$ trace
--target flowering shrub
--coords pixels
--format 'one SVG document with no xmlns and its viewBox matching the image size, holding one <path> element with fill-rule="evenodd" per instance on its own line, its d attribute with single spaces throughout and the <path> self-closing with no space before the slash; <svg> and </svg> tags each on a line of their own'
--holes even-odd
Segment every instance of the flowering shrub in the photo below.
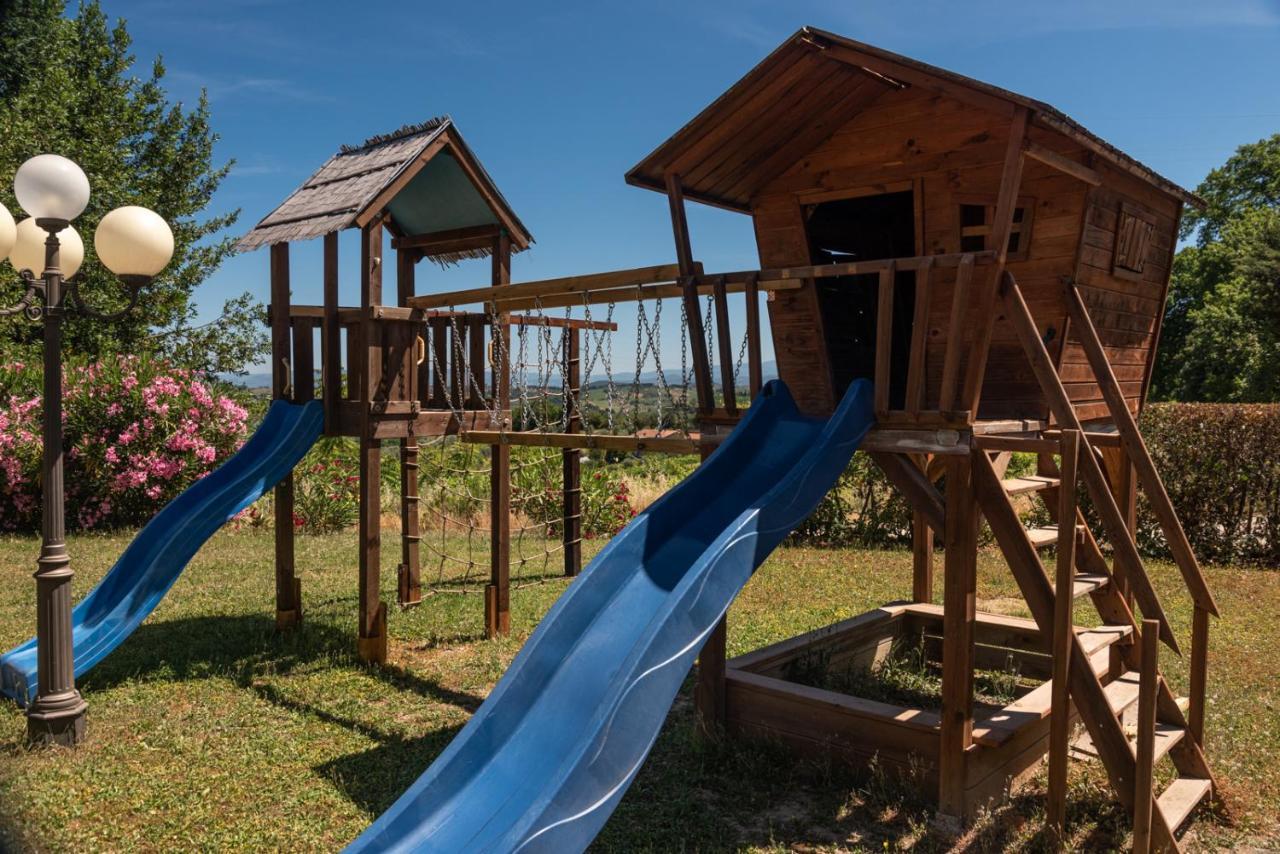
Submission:
<svg viewBox="0 0 1280 854">
<path fill-rule="evenodd" d="M 317 534 L 344 530 L 357 522 L 359 509 L 359 476 L 358 445 L 354 441 L 339 439 L 322 439 L 307 455 L 295 470 L 294 527 L 302 533 Z"/>
<path fill-rule="evenodd" d="M 236 400 L 218 392 L 203 375 L 147 358 L 124 356 L 114 362 L 68 362 L 63 369 L 63 403 L 64 459 L 68 526 L 84 530 L 139 525 L 149 520 L 161 507 L 197 479 L 203 477 L 240 446 L 247 433 L 248 410 Z M 35 530 L 39 527 L 41 479 L 42 431 L 41 366 L 16 362 L 0 367 L 0 530 Z"/>
</svg>

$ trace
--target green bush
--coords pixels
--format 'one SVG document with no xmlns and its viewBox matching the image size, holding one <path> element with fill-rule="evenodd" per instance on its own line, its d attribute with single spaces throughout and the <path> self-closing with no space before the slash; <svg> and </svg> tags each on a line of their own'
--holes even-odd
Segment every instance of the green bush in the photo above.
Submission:
<svg viewBox="0 0 1280 854">
<path fill-rule="evenodd" d="M 1280 565 L 1280 404 L 1211 404 L 1163 403 L 1147 406 L 1141 420 L 1142 432 L 1197 557 L 1207 561 Z M 1167 557 L 1167 543 L 1144 497 L 1140 495 L 1138 529 L 1140 548 L 1147 553 Z"/>
</svg>

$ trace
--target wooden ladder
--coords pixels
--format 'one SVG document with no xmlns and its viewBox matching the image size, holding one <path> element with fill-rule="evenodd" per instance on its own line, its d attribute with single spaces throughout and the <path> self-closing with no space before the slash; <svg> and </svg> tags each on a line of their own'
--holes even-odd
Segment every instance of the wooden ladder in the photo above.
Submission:
<svg viewBox="0 0 1280 854">
<path fill-rule="evenodd" d="M 1192 640 L 1192 719 L 1190 723 L 1156 665 L 1157 638 L 1176 651 L 1180 651 L 1123 516 L 1108 485 L 1095 449 L 1088 441 L 1051 358 L 1012 276 L 1006 272 L 1000 285 L 1007 319 L 1013 324 L 1060 429 L 1060 442 L 1080 440 L 1078 455 L 1063 467 L 1072 474 L 1065 481 L 1043 452 L 1044 440 L 1038 440 L 1043 462 L 1037 476 L 1002 479 L 988 451 L 976 448 L 972 454 L 976 496 L 1037 624 L 1047 639 L 1054 637 L 1055 625 L 1068 627 L 1058 632 L 1069 687 L 1053 714 L 1064 714 L 1068 694 L 1089 734 L 1079 748 L 1101 759 L 1117 798 L 1135 818 L 1135 849 L 1180 850 L 1175 834 L 1199 805 L 1218 790 L 1203 751 L 1204 628 Z M 1066 293 L 1074 330 L 1082 341 L 1110 412 L 1197 607 L 1197 626 L 1218 610 L 1105 356 L 1105 352 L 1074 285 Z M 1071 600 L 1089 595 L 1104 624 L 1127 635 L 1124 641 L 1094 653 L 1071 624 L 1069 603 L 1061 601 L 1038 552 L 1052 545 L 1068 549 L 1067 567 L 1060 566 L 1055 577 L 1071 581 Z M 1077 467 L 1115 554 L 1115 569 L 1108 564 L 1075 501 Z M 1027 529 L 1020 520 L 1011 499 L 1019 494 L 1042 497 L 1055 524 Z M 1179 775 L 1161 794 L 1152 791 L 1152 766 L 1167 756 Z M 1121 716 L 1146 694 L 1137 739 L 1128 738 Z M 1130 591 L 1145 616 L 1146 637 L 1134 617 L 1124 590 Z M 1062 537 L 1068 524 L 1073 536 Z"/>
</svg>

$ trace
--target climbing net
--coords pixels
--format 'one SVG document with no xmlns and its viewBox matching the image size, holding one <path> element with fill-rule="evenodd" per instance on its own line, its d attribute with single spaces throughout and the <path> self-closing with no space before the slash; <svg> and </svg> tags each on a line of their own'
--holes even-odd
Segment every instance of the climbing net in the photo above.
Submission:
<svg viewBox="0 0 1280 854">
<path fill-rule="evenodd" d="M 594 304 L 585 297 L 580 304 L 545 308 L 538 301 L 511 319 L 508 334 L 491 334 L 502 318 L 486 313 L 487 347 L 466 346 L 465 317 L 449 311 L 447 327 L 436 326 L 434 334 L 448 335 L 449 347 L 426 346 L 431 374 L 449 381 L 443 400 L 459 423 L 487 433 L 488 442 L 510 444 L 508 545 L 511 588 L 538 583 L 562 575 L 565 544 L 576 536 L 611 533 L 609 507 L 585 506 L 595 491 L 579 489 L 576 515 L 570 508 L 570 494 L 586 448 L 596 448 L 596 458 L 644 452 L 646 442 L 665 439 L 690 440 L 696 425 L 688 316 L 682 299 L 636 299 L 634 305 L 634 363 L 620 370 L 615 351 L 620 310 L 616 302 Z M 492 445 L 463 435 L 434 438 L 422 446 L 420 459 L 422 583 L 433 592 L 479 592 L 488 581 L 492 557 Z M 708 295 L 702 324 L 713 376 L 717 376 L 714 302 Z M 737 384 L 749 342 L 744 331 L 731 372 Z M 582 479 L 607 475 L 589 457 Z M 502 376 L 508 377 L 508 411 L 496 389 Z M 664 354 L 663 339 L 676 334 L 679 348 Z M 631 446 L 606 441 L 620 436 L 639 440 Z M 483 387 L 486 374 L 492 377 L 488 391 Z M 481 352 L 486 364 L 473 364 Z"/>
</svg>

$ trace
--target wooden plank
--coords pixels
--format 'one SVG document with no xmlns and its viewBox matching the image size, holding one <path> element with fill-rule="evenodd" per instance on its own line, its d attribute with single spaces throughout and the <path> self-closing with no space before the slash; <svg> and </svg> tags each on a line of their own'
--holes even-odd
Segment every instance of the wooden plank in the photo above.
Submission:
<svg viewBox="0 0 1280 854">
<path fill-rule="evenodd" d="M 567 448 L 562 452 L 563 500 L 562 527 L 564 554 L 564 574 L 574 578 L 582 569 L 582 512 L 581 451 L 575 448 Z M 569 415 L 565 430 L 572 435 L 582 432 L 582 424 L 580 404 L 581 382 L 581 332 L 569 331 L 565 336 L 564 368 L 567 386 L 566 399 Z"/>
<path fill-rule="evenodd" d="M 422 255 L 426 256 L 479 248 L 490 249 L 501 230 L 498 224 L 485 224 L 435 232 L 397 237 L 392 240 L 392 247 L 397 250 L 416 250 Z"/>
<path fill-rule="evenodd" d="M 1158 808 L 1170 828 L 1175 829 L 1181 826 L 1203 800 L 1209 796 L 1212 790 L 1212 781 L 1205 779 L 1183 777 L 1173 781 L 1158 798 Z"/>
<path fill-rule="evenodd" d="M 696 283 L 694 278 L 695 272 L 680 178 L 675 172 L 665 175 L 666 192 L 668 200 L 679 273 L 683 290 L 683 299 L 687 320 L 699 412 L 704 413 L 711 411 L 715 405 L 709 362 Z"/>
<path fill-rule="evenodd" d="M 734 356 L 729 321 L 729 315 L 725 281 L 721 279 L 713 283 L 713 297 L 721 383 L 725 411 L 732 415 L 737 414 L 737 406 L 734 373 Z"/>
<path fill-rule="evenodd" d="M 947 512 L 941 495 L 917 465 L 906 454 L 871 451 L 871 457 L 894 485 L 908 500 L 914 511 L 918 512 L 939 536 L 945 536 Z"/>
<path fill-rule="evenodd" d="M 976 565 L 979 516 L 974 498 L 970 457 L 948 457 L 946 465 L 946 485 L 945 528 L 942 702 L 939 753 L 939 813 L 950 816 L 965 815 L 966 753 L 972 744 L 976 601 Z"/>
<path fill-rule="evenodd" d="M 697 454 L 702 444 L 697 438 L 679 436 L 642 438 L 634 436 L 575 433 L 556 433 L 486 430 L 469 430 L 461 434 L 460 439 L 465 442 L 484 444 L 517 445 L 523 446 L 611 450 L 631 452 L 654 452 L 676 454 Z"/>
<path fill-rule="evenodd" d="M 510 634 L 510 545 L 511 489 L 510 450 L 508 445 L 495 443 L 490 447 L 490 579 L 485 595 L 486 609 L 485 614 L 486 636 L 490 638 Z M 492 241 L 491 268 L 491 284 L 497 287 L 507 286 L 510 281 L 511 259 L 511 242 L 504 228 Z M 492 391 L 495 405 L 502 411 L 510 409 L 510 361 L 504 357 L 496 367 L 496 387 Z M 472 369 L 483 377 L 484 349 L 483 345 L 484 325 L 480 323 L 472 326 Z M 498 315 L 493 333 L 503 336 L 503 352 L 510 354 L 509 326 L 503 325 L 504 316 Z"/>
<path fill-rule="evenodd" d="M 1089 314 L 1076 289 L 1072 287 L 1067 290 L 1068 307 L 1078 337 L 1084 348 L 1128 454 L 1135 468 L 1152 510 L 1159 523 L 1194 602 L 1214 616 L 1218 615 L 1217 607 L 1191 546 L 1127 403 L 1121 386 L 1112 372 Z"/>
<path fill-rule="evenodd" d="M 1190 655 L 1189 696 L 1190 703 L 1187 715 L 1189 731 L 1197 743 L 1203 747 L 1207 675 L 1207 666 L 1210 613 L 1197 605 L 1193 611 L 1192 631 Z"/>
<path fill-rule="evenodd" d="M 535 298 L 672 281 L 680 276 L 679 265 L 664 264 L 653 266 L 533 281 L 501 286 L 490 286 L 415 297 L 410 302 L 410 307 L 422 309 L 443 308 L 452 306 L 486 302 L 494 299 L 513 300 L 524 297 Z"/>
<path fill-rule="evenodd" d="M 1157 665 L 1159 624 L 1153 620 L 1143 620 L 1141 662 L 1137 725 L 1133 847 L 1135 854 L 1146 854 L 1152 849 L 1152 827 L 1154 800 L 1154 777 L 1157 681 L 1159 677 Z"/>
<path fill-rule="evenodd" d="M 875 379 L 874 398 L 877 417 L 887 413 L 890 407 L 890 376 L 892 353 L 893 309 L 896 272 L 894 265 L 890 265 L 880 272 L 877 293 L 876 339 L 874 373 Z"/>
<path fill-rule="evenodd" d="M 1023 148 L 1030 113 L 1024 106 L 1014 110 L 992 225 L 992 248 L 996 254 L 991 280 L 978 301 L 978 313 L 979 323 L 973 344 L 970 348 L 961 407 L 978 413 L 984 377 L 996 318 L 995 307 L 1007 257 L 1007 246 L 1020 185 L 1024 161 Z"/>
<path fill-rule="evenodd" d="M 466 395 L 468 399 L 467 408 L 478 409 L 484 407 L 485 387 L 485 365 L 486 361 L 485 336 L 486 324 L 484 315 L 472 316 L 468 321 L 468 359 L 469 377 Z"/>
<path fill-rule="evenodd" d="M 1122 560 L 1123 574 L 1131 585 L 1144 614 L 1161 621 L 1161 638 L 1176 652 L 1179 648 L 1143 563 L 1097 460 L 1092 453 L 1081 454 L 1080 469 L 1090 496 L 1104 525 L 1108 539 Z M 1083 430 L 1079 418 L 1053 368 L 1051 359 L 1013 276 L 1005 273 L 1002 286 L 1006 316 L 1018 334 L 1035 375 L 1040 383 L 1053 415 L 1064 428 Z"/>
<path fill-rule="evenodd" d="M 961 352 L 969 309 L 969 293 L 975 259 L 972 254 L 964 256 L 958 266 L 952 293 L 952 302 L 940 387 L 939 409 L 948 410 L 953 407 L 959 391 L 958 386 Z"/>
<path fill-rule="evenodd" d="M 294 476 L 291 469 L 274 489 L 275 543 L 274 563 L 276 594 L 276 625 L 278 629 L 286 629 L 297 623 L 301 616 L 295 565 Z M 291 331 L 289 315 L 290 285 L 289 243 L 283 242 L 270 246 L 270 287 L 272 311 L 272 396 L 276 399 L 289 399 L 294 393 L 290 357 Z"/>
<path fill-rule="evenodd" d="M 931 296 L 930 280 L 933 265 L 929 264 L 915 271 L 915 295 L 905 400 L 905 409 L 912 414 L 918 412 L 924 407 L 926 350 Z"/>
<path fill-rule="evenodd" d="M 292 399 L 296 403 L 304 403 L 315 398 L 314 334 L 312 324 L 308 321 L 292 323 L 293 359 L 292 363 L 294 378 Z"/>
<path fill-rule="evenodd" d="M 1058 547 L 1054 595 L 1054 616 L 1052 645 L 1051 712 L 1049 743 L 1049 773 L 1045 820 L 1053 837 L 1060 841 L 1065 840 L 1068 754 L 1070 731 L 1069 685 L 1072 636 L 1074 629 L 1072 615 L 1074 600 L 1075 548 L 1079 538 L 1073 529 L 1072 534 L 1062 539 Z M 1058 520 L 1075 520 L 1078 511 L 1076 480 L 1080 433 L 1073 430 L 1064 430 L 1062 435 L 1060 473 L 1058 488 Z"/>
<path fill-rule="evenodd" d="M 748 340 L 748 353 L 749 397 L 753 402 L 761 390 L 763 383 L 762 354 L 762 334 L 760 324 L 759 299 L 759 279 L 751 278 L 744 286 L 746 305 L 746 321 Z"/>
<path fill-rule="evenodd" d="M 555 308 L 571 308 L 595 305 L 614 305 L 642 301 L 683 297 L 684 288 L 680 283 L 611 288 L 536 299 L 498 300 L 494 304 L 511 311 L 547 310 Z M 756 282 L 757 289 L 769 292 L 799 290 L 804 282 L 794 280 L 780 280 L 764 283 Z M 712 293 L 713 285 L 711 280 L 704 276 L 697 276 L 695 280 L 698 293 L 704 295 Z M 726 282 L 725 289 L 728 294 L 745 293 L 747 282 Z"/>
<path fill-rule="evenodd" d="M 336 232 L 330 232 L 323 237 L 323 295 L 322 374 L 322 389 L 326 419 L 326 429 L 330 430 L 341 396 L 342 372 L 340 338 L 340 329 L 337 316 L 339 296 L 338 257 L 338 236 Z"/>
<path fill-rule="evenodd" d="M 1102 185 L 1102 179 L 1097 171 L 1084 164 L 1071 159 L 1040 144 L 1027 140 L 1024 149 L 1026 155 L 1065 174 L 1072 176 L 1092 186 Z"/>
</svg>

